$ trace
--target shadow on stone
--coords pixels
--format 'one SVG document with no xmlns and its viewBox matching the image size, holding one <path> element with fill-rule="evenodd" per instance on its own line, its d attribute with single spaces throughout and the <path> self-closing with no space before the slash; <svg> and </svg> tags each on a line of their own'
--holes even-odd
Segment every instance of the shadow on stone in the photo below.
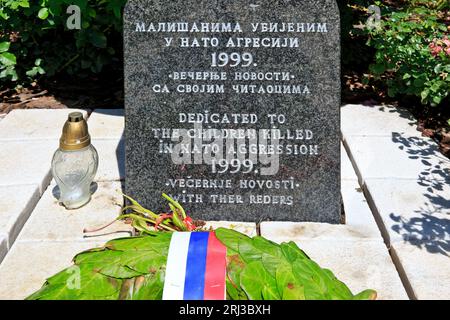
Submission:
<svg viewBox="0 0 450 320">
<path fill-rule="evenodd" d="M 414 211 L 415 216 L 410 218 L 405 218 L 400 214 L 391 213 L 390 217 L 396 224 L 392 226 L 392 230 L 402 236 L 403 240 L 408 242 L 420 248 L 424 248 L 431 253 L 439 253 L 448 256 L 450 251 L 450 199 L 438 194 L 443 191 L 445 186 L 450 185 L 450 168 L 448 159 L 441 155 L 436 144 L 428 141 L 424 138 L 414 137 L 406 137 L 399 134 L 392 134 L 392 141 L 397 144 L 399 149 L 407 153 L 409 158 L 422 162 L 424 168 L 419 174 L 417 178 L 417 183 L 423 191 L 421 196 L 425 197 L 423 206 Z M 436 158 L 440 159 L 436 165 Z"/>
<path fill-rule="evenodd" d="M 450 250 L 450 224 L 448 219 L 441 218 L 433 216 L 433 212 L 424 214 L 422 209 L 420 216 L 407 219 L 393 213 L 390 214 L 390 218 L 397 223 L 397 224 L 392 227 L 393 230 L 402 236 L 403 240 L 417 246 L 422 249 L 424 248 L 431 253 L 438 253 L 449 256 Z"/>
<path fill-rule="evenodd" d="M 56 200 L 60 201 L 61 194 L 60 189 L 58 185 L 56 185 L 52 190 L 52 194 Z M 90 192 L 92 196 L 98 189 L 98 185 L 97 182 L 92 182 L 90 186 Z"/>
<path fill-rule="evenodd" d="M 124 134 L 122 134 L 118 145 L 116 149 L 117 164 L 118 164 L 119 177 L 123 180 L 125 179 L 125 141 Z"/>
</svg>

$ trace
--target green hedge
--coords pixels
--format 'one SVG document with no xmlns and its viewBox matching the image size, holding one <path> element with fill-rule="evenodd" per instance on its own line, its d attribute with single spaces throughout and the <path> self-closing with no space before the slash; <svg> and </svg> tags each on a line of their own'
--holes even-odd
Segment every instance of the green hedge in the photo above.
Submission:
<svg viewBox="0 0 450 320">
<path fill-rule="evenodd" d="M 73 75 L 81 76 L 99 72 L 108 65 L 114 63 L 121 64 L 121 42 L 122 10 L 127 0 L 96 0 L 92 1 L 84 0 L 0 0 L 0 82 L 13 81 L 19 83 L 26 83 L 44 74 L 50 77 L 58 73 L 64 72 Z M 67 8 L 73 4 L 78 6 L 81 10 L 81 30 L 67 30 L 66 21 L 71 15 L 66 12 Z"/>
<path fill-rule="evenodd" d="M 363 71 L 367 70 L 369 65 L 372 74 L 387 87 L 389 96 L 410 95 L 419 97 L 424 105 L 439 105 L 448 97 L 450 90 L 450 79 L 449 4 L 448 0 L 425 1 L 421 0 L 408 0 L 398 1 L 396 5 L 383 5 L 383 1 L 353 0 L 338 0 L 341 12 L 344 69 Z M 0 0 L 0 83 L 12 82 L 18 84 L 26 84 L 43 76 L 47 79 L 55 75 L 67 74 L 78 77 L 84 77 L 98 73 L 107 68 L 114 68 L 119 75 L 122 64 L 122 13 L 126 0 L 41 0 L 37 1 L 21 0 Z M 353 25 L 360 23 L 364 24 L 369 16 L 366 9 L 371 3 L 381 6 L 383 19 L 379 28 L 368 30 L 354 29 Z M 65 11 L 70 4 L 78 5 L 81 10 L 81 30 L 68 30 L 66 23 L 70 15 Z"/>
<path fill-rule="evenodd" d="M 434 106 L 440 105 L 449 94 L 450 90 L 450 47 L 449 32 L 450 14 L 448 10 L 450 6 L 448 0 L 439 0 L 437 1 L 408 1 L 405 6 L 392 8 L 387 6 L 383 7 L 383 18 L 379 27 L 367 31 L 369 38 L 367 44 L 376 50 L 374 62 L 370 69 L 375 78 L 384 82 L 388 89 L 389 96 L 394 97 L 400 95 L 418 96 L 421 100 L 422 104 Z"/>
</svg>

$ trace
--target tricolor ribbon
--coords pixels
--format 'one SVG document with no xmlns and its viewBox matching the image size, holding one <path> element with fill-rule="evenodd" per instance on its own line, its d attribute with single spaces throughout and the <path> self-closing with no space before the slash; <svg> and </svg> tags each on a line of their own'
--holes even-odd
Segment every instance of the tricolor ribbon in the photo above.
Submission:
<svg viewBox="0 0 450 320">
<path fill-rule="evenodd" d="M 226 296 L 226 248 L 216 237 L 214 232 L 174 232 L 171 239 L 168 255 L 163 294 L 163 300 L 225 300 Z"/>
</svg>

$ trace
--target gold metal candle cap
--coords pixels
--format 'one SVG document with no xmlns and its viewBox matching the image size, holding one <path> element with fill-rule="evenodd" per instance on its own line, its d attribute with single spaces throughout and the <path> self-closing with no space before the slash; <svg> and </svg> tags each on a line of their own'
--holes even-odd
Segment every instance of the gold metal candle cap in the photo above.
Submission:
<svg viewBox="0 0 450 320">
<path fill-rule="evenodd" d="M 62 131 L 62 135 L 60 139 L 60 149 L 68 151 L 69 150 L 78 150 L 86 147 L 90 145 L 91 141 L 88 129 L 87 123 L 84 118 L 82 112 L 73 112 L 69 114 L 68 119 L 65 123 Z"/>
</svg>

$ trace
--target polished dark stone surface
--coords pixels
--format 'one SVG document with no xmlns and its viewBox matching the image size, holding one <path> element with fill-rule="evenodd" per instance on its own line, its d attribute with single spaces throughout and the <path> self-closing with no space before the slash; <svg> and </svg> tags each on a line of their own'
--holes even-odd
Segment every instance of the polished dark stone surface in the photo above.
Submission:
<svg viewBox="0 0 450 320">
<path fill-rule="evenodd" d="M 341 218 L 339 125 L 340 87 L 340 46 L 339 11 L 334 0 L 283 1 L 189 0 L 178 1 L 144 0 L 130 0 L 126 6 L 124 22 L 126 127 L 126 192 L 146 207 L 157 212 L 169 209 L 161 196 L 163 192 L 188 199 L 188 194 L 199 194 L 203 202 L 199 203 L 179 201 L 194 218 L 209 220 L 249 221 L 259 222 L 263 220 L 286 221 L 314 221 L 339 223 Z M 280 169 L 275 175 L 260 175 L 261 164 L 257 163 L 251 173 L 213 173 L 210 164 L 173 164 L 170 154 L 160 154 L 160 141 L 170 144 L 170 139 L 154 136 L 153 128 L 193 128 L 193 123 L 179 123 L 179 113 L 205 113 L 254 114 L 259 118 L 256 124 L 204 124 L 202 128 L 233 129 L 270 129 L 274 127 L 268 120 L 268 114 L 284 114 L 286 123 L 274 125 L 284 133 L 310 129 L 314 133 L 311 140 L 280 140 L 281 146 L 292 145 L 317 145 L 318 155 L 280 155 Z M 195 22 L 200 27 L 202 22 L 240 24 L 241 32 L 196 32 L 195 28 L 189 32 L 136 32 L 137 26 L 149 29 L 151 23 L 158 30 L 158 23 L 187 22 L 190 29 Z M 246 47 L 224 47 L 231 37 L 236 44 L 238 38 L 253 38 L 264 38 L 298 38 L 298 47 L 288 48 Z M 253 55 L 253 63 L 247 67 L 211 67 L 213 52 L 247 52 Z M 174 71 L 226 72 L 227 80 L 174 80 Z M 260 73 L 289 72 L 289 79 L 285 81 L 267 80 L 234 80 L 236 72 L 253 72 Z M 326 23 L 327 32 L 293 32 L 280 31 L 282 23 L 303 23 L 306 31 L 308 23 Z M 178 93 L 176 87 L 180 85 L 223 85 L 223 93 Z M 180 47 L 181 38 L 187 38 L 192 42 L 195 37 L 202 46 L 201 37 L 217 37 L 218 47 Z M 268 86 L 278 85 L 303 88 L 308 85 L 309 94 L 270 93 Z M 197 187 L 171 187 L 169 179 L 203 179 Z M 236 93 L 232 85 L 253 85 L 257 88 L 263 87 L 266 93 Z M 253 33 L 252 23 L 279 23 L 277 32 L 261 32 L 261 25 Z M 211 179 L 230 180 L 231 188 L 203 188 Z M 242 201 L 242 203 L 213 203 L 212 199 L 219 195 L 228 195 L 227 200 Z M 152 90 L 155 84 L 166 85 L 170 93 L 157 93 Z M 239 188 L 240 180 L 254 180 L 255 188 Z M 285 186 L 292 180 L 294 188 L 274 188 L 278 180 Z M 270 204 L 254 203 L 266 199 L 272 200 Z M 166 46 L 165 38 L 173 38 L 170 46 Z M 288 201 L 292 196 L 292 205 L 278 203 Z M 256 181 L 267 183 L 261 189 Z"/>
</svg>

